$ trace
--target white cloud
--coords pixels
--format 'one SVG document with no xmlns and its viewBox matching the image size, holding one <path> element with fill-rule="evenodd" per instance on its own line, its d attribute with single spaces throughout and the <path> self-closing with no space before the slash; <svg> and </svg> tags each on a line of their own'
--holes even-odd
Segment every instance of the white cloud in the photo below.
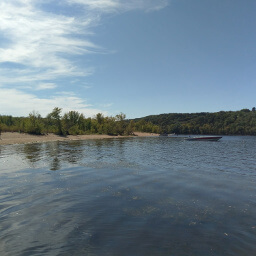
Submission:
<svg viewBox="0 0 256 256">
<path fill-rule="evenodd" d="M 35 90 L 40 90 L 53 89 L 57 87 L 57 85 L 53 83 L 42 83 L 38 85 L 35 87 Z"/>
<path fill-rule="evenodd" d="M 79 66 L 79 62 L 73 60 L 78 56 L 85 58 L 87 54 L 91 54 L 97 52 L 106 52 L 102 48 L 91 41 L 92 29 L 99 24 L 103 14 L 113 12 L 123 12 L 135 9 L 139 9 L 147 11 L 160 9 L 166 6 L 168 0 L 64 0 L 60 2 L 52 0 L 0 0 L 0 7 L 0 106 L 1 114 L 11 114 L 15 116 L 26 115 L 33 110 L 39 111 L 41 115 L 47 114 L 56 106 L 61 107 L 65 110 L 76 110 L 90 116 L 102 111 L 92 108 L 84 103 L 82 99 L 73 95 L 56 95 L 56 89 L 62 90 L 62 86 L 57 79 L 70 78 L 74 81 L 78 78 L 89 76 L 95 72 L 94 67 L 86 66 Z M 53 90 L 52 97 L 47 99 L 40 98 L 36 93 L 42 90 Z M 44 7 L 59 4 L 66 12 L 54 12 L 54 8 L 50 11 Z M 72 8 L 78 6 L 82 8 L 79 8 L 80 14 L 69 13 L 67 8 Z M 21 90 L 30 89 L 35 94 L 30 94 Z"/>
<path fill-rule="evenodd" d="M 3 36 L 9 43 L 0 47 L 0 63 L 17 63 L 23 65 L 21 75 L 16 70 L 7 72 L 2 72 L 7 79 L 1 79 L 2 82 L 14 82 L 7 76 L 9 75 L 15 78 L 14 84 L 19 78 L 22 82 L 26 81 L 57 78 L 61 76 L 86 76 L 92 74 L 93 69 L 89 67 L 85 68 L 76 66 L 70 57 L 77 55 L 83 55 L 96 52 L 103 52 L 102 48 L 96 45 L 89 39 L 88 35 L 92 34 L 91 29 L 99 23 L 101 13 L 119 11 L 128 11 L 134 9 L 143 9 L 148 10 L 162 8 L 167 5 L 167 0 L 129 0 L 125 1 L 115 0 L 63 0 L 62 5 L 65 6 L 65 2 L 72 6 L 78 4 L 87 8 L 83 15 L 78 17 L 65 16 L 51 12 L 43 11 L 37 4 L 41 1 L 23 0 L 1 0 L 0 5 L 0 31 Z M 95 15 L 93 10 L 97 10 L 99 15 Z M 55 2 L 47 0 L 48 4 Z"/>
<path fill-rule="evenodd" d="M 37 91 L 48 90 L 52 90 L 58 87 L 57 86 L 55 83 L 39 83 L 41 84 L 37 84 L 29 85 L 19 86 L 19 90 L 26 89 L 24 90 Z M 1 94 L 1 90 L 0 88 L 0 92 Z"/>
<path fill-rule="evenodd" d="M 0 103 L 1 115 L 26 116 L 34 110 L 38 112 L 43 116 L 45 116 L 52 111 L 54 107 L 59 107 L 63 109 L 63 113 L 73 110 L 74 111 L 78 111 L 79 113 L 83 113 L 86 117 L 93 116 L 100 112 L 105 115 L 109 114 L 105 111 L 102 112 L 100 109 L 93 108 L 91 105 L 86 104 L 84 100 L 78 97 L 71 93 L 64 93 L 47 99 L 43 98 L 38 98 L 36 95 L 22 92 L 22 91 L 15 89 L 0 88 Z"/>
<path fill-rule="evenodd" d="M 147 11 L 159 10 L 167 6 L 168 4 L 168 0 L 66 0 L 71 4 L 79 4 L 84 6 L 87 7 L 92 10 L 96 10 L 104 13 L 109 12 L 120 12 L 134 10 L 139 9 Z"/>
<path fill-rule="evenodd" d="M 103 12 L 108 11 L 112 11 L 116 9 L 120 8 L 120 4 L 118 0 L 66 0 L 71 4 L 80 4 L 88 7 L 91 9 L 95 9 L 103 11 Z"/>
<path fill-rule="evenodd" d="M 23 65 L 23 75 L 19 76 L 16 72 L 16 77 L 24 81 L 26 76 L 31 80 L 40 80 L 40 77 L 51 79 L 61 76 L 85 76 L 89 74 L 78 67 L 70 60 L 70 56 L 77 55 L 81 55 L 101 49 L 84 37 L 91 24 L 97 20 L 87 17 L 82 20 L 78 20 L 72 17 L 47 13 L 35 8 L 31 1 L 21 1 L 3 0 L 0 4 L 1 13 L 0 18 L 0 30 L 9 42 L 7 46 L 0 48 L 0 62 L 18 63 Z M 32 72 L 39 74 L 35 76 L 31 76 Z M 81 39 L 75 36 L 79 35 Z"/>
</svg>

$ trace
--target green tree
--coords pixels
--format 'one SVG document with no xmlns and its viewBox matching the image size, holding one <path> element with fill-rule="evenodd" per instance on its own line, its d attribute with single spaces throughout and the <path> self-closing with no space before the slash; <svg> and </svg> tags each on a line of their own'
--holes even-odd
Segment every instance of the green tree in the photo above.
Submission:
<svg viewBox="0 0 256 256">
<path fill-rule="evenodd" d="M 71 134 L 76 135 L 80 133 L 79 126 L 79 122 L 80 116 L 79 112 L 75 111 L 70 111 L 67 113 L 65 113 L 62 119 L 63 123 L 63 128 L 65 132 L 65 134 Z"/>
<path fill-rule="evenodd" d="M 124 135 L 126 126 L 125 124 L 125 120 L 126 116 L 125 114 L 121 112 L 120 114 L 116 115 L 115 119 L 116 117 L 117 126 L 116 124 L 117 129 L 117 133 L 120 135 Z"/>
<path fill-rule="evenodd" d="M 128 125 L 125 130 L 125 135 L 133 135 L 134 133 L 135 125 L 133 120 L 130 120 L 129 124 Z"/>
<path fill-rule="evenodd" d="M 92 123 L 92 119 L 90 118 L 86 118 L 88 119 L 84 119 L 84 125 L 86 134 L 87 133 L 91 133 Z"/>
<path fill-rule="evenodd" d="M 52 112 L 47 115 L 47 118 L 52 121 L 53 121 L 54 126 L 56 134 L 61 135 L 65 135 L 64 131 L 63 130 L 61 119 L 61 113 L 62 109 L 57 107 L 55 107 Z"/>
<path fill-rule="evenodd" d="M 40 114 L 37 112 L 33 111 L 29 114 L 29 118 L 27 124 L 27 132 L 31 134 L 41 135 L 42 133 L 43 127 L 42 122 L 42 118 Z"/>
<path fill-rule="evenodd" d="M 104 123 L 103 130 L 104 134 L 113 135 L 117 135 L 117 131 L 116 127 L 117 129 L 116 121 L 114 117 L 106 117 L 104 121 Z"/>
<path fill-rule="evenodd" d="M 104 117 L 102 113 L 98 113 L 96 116 L 96 121 L 97 119 L 98 124 L 102 125 L 104 122 Z"/>
<path fill-rule="evenodd" d="M 80 114 L 78 120 L 78 126 L 80 131 L 84 134 L 86 131 L 86 125 L 85 118 L 83 114 Z"/>
</svg>

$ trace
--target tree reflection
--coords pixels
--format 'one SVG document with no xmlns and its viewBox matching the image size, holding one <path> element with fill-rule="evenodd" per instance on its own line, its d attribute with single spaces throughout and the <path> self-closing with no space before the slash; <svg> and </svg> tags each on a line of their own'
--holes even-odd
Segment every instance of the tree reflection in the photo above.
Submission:
<svg viewBox="0 0 256 256">
<path fill-rule="evenodd" d="M 96 152 L 97 160 L 101 160 L 103 157 L 103 153 L 104 155 L 103 150 L 104 152 L 103 147 L 103 140 L 96 140 L 95 142 L 96 148 Z"/>
<path fill-rule="evenodd" d="M 63 160 L 65 160 L 72 164 L 75 164 L 79 162 L 83 159 L 84 151 L 84 145 L 82 141 L 72 141 L 64 144 L 63 142 L 63 149 L 65 153 L 63 156 L 65 159 Z"/>
<path fill-rule="evenodd" d="M 61 166 L 60 161 L 58 157 L 54 157 L 50 163 L 50 170 L 54 171 L 59 170 Z"/>
<path fill-rule="evenodd" d="M 54 171 L 59 170 L 61 166 L 60 161 L 60 153 L 59 142 L 52 142 L 50 143 L 46 143 L 46 159 L 49 159 L 49 168 Z"/>
<path fill-rule="evenodd" d="M 109 139 L 107 140 L 94 140 L 80 141 L 50 142 L 44 143 L 26 144 L 21 146 L 17 146 L 17 150 L 18 154 L 23 153 L 25 157 L 24 158 L 28 160 L 29 164 L 33 163 L 33 167 L 39 168 L 43 167 L 54 171 L 59 170 L 64 167 L 68 167 L 80 164 L 85 165 L 89 165 L 93 164 L 105 166 L 117 161 L 120 162 L 126 162 L 126 149 L 125 140 L 121 139 Z"/>
<path fill-rule="evenodd" d="M 47 143 L 46 146 L 46 158 L 49 159 L 50 166 L 50 170 L 59 170 L 61 167 L 62 163 L 69 163 L 73 165 L 76 164 L 83 159 L 83 154 L 84 150 L 83 147 L 83 143 L 80 141 L 74 141 L 70 142 L 61 142 Z"/>
<path fill-rule="evenodd" d="M 23 151 L 24 154 L 26 158 L 27 159 L 32 163 L 38 162 L 43 156 L 43 148 L 42 144 L 38 143 L 34 144 L 24 144 Z"/>
</svg>

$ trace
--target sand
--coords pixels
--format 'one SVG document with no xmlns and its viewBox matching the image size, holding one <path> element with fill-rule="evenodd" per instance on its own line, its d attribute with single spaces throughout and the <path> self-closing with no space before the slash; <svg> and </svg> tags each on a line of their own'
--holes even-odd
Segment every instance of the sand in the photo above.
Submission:
<svg viewBox="0 0 256 256">
<path fill-rule="evenodd" d="M 120 136 L 100 135 L 80 135 L 74 136 L 76 135 L 63 136 L 59 136 L 54 134 L 40 135 L 29 135 L 31 134 L 13 132 L 13 133 L 9 132 L 5 132 L 0 135 L 0 145 L 22 144 L 35 143 L 39 143 L 55 141 L 73 141 L 77 140 L 98 139 L 118 138 L 127 137 L 134 137 L 132 136 Z M 160 136 L 157 134 L 149 133 L 135 132 L 135 136 L 143 137 L 158 136 Z"/>
</svg>

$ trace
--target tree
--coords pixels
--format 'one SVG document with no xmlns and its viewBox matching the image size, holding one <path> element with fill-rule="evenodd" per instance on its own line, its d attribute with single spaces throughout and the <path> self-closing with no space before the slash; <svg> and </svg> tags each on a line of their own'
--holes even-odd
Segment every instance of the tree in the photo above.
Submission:
<svg viewBox="0 0 256 256">
<path fill-rule="evenodd" d="M 102 113 L 98 113 L 96 116 L 96 120 L 94 121 L 96 121 L 96 125 L 95 130 L 96 128 L 97 133 L 101 134 L 104 133 L 104 123 L 105 119 Z"/>
<path fill-rule="evenodd" d="M 83 132 L 84 134 L 86 130 L 86 127 L 85 118 L 83 114 L 80 114 L 78 120 L 78 124 L 79 130 Z"/>
<path fill-rule="evenodd" d="M 29 117 L 27 127 L 27 132 L 32 134 L 41 135 L 43 129 L 41 120 L 42 120 L 41 116 L 38 112 L 32 111 L 29 115 Z"/>
<path fill-rule="evenodd" d="M 120 135 L 124 135 L 125 129 L 125 123 L 124 121 L 126 117 L 126 115 L 121 112 L 120 114 L 116 115 L 117 127 L 117 133 Z"/>
<path fill-rule="evenodd" d="M 60 135 L 64 135 L 65 133 L 63 131 L 61 120 L 61 113 L 62 109 L 57 107 L 55 107 L 51 113 L 47 115 L 47 118 L 51 120 L 53 120 L 54 125 L 56 130 L 56 134 Z"/>
<path fill-rule="evenodd" d="M 125 130 L 125 135 L 133 135 L 134 133 L 134 129 L 135 125 L 133 120 L 131 120 Z"/>
<path fill-rule="evenodd" d="M 112 135 L 117 135 L 116 125 L 116 121 L 114 117 L 106 117 L 104 121 L 103 131 L 105 134 Z"/>
<path fill-rule="evenodd" d="M 98 124 L 100 124 L 100 125 L 104 123 L 104 117 L 102 113 L 98 113 L 96 116 L 96 121 L 97 119 Z"/>
<path fill-rule="evenodd" d="M 75 134 L 75 135 L 79 134 L 79 122 L 80 116 L 79 112 L 75 111 L 70 111 L 67 113 L 65 113 L 62 119 L 63 121 L 63 129 L 65 130 L 65 134 Z"/>
<path fill-rule="evenodd" d="M 88 118 L 84 120 L 84 125 L 86 133 L 90 133 L 91 132 L 92 124 L 92 119 L 90 118 Z"/>
</svg>

